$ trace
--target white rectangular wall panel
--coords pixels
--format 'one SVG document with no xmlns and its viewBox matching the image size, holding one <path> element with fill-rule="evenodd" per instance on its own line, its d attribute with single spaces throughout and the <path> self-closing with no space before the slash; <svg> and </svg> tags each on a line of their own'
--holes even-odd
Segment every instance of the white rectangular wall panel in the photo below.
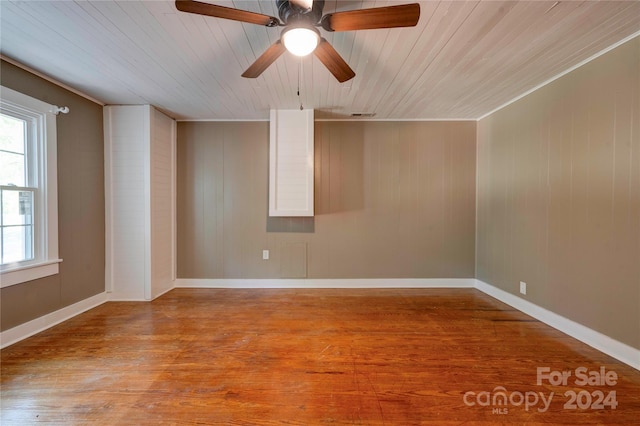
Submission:
<svg viewBox="0 0 640 426">
<path fill-rule="evenodd" d="M 172 288 L 174 280 L 175 202 L 175 121 L 149 105 L 109 106 L 104 107 L 106 219 L 106 288 L 112 300 L 150 300 Z"/>
<path fill-rule="evenodd" d="M 118 299 L 142 300 L 146 297 L 144 291 L 149 279 L 147 267 L 148 263 L 148 233 L 146 219 L 148 212 L 145 202 L 145 188 L 149 185 L 145 173 L 145 164 L 148 160 L 149 110 L 148 106 L 105 106 L 104 111 L 106 210 L 106 287 L 108 292 L 116 294 Z"/>
<path fill-rule="evenodd" d="M 269 216 L 314 216 L 314 110 L 271 110 L 270 123 L 270 169 L 269 192 Z"/>
<path fill-rule="evenodd" d="M 176 124 L 174 120 L 154 108 L 151 113 L 152 117 L 150 155 L 150 195 L 151 263 L 151 279 L 150 298 L 154 299 L 172 288 L 174 279 L 174 255 L 173 251 L 175 234 L 175 175 L 175 157 Z"/>
</svg>

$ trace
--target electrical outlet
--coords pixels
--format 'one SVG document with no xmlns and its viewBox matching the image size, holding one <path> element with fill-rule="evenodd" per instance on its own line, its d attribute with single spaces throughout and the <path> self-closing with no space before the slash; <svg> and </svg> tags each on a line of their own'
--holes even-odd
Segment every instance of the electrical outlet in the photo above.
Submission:
<svg viewBox="0 0 640 426">
<path fill-rule="evenodd" d="M 262 255 L 262 259 L 265 260 L 269 260 L 269 250 L 263 250 Z"/>
<path fill-rule="evenodd" d="M 524 295 L 526 295 L 526 286 L 527 286 L 526 282 L 524 282 L 520 281 L 520 293 Z"/>
</svg>

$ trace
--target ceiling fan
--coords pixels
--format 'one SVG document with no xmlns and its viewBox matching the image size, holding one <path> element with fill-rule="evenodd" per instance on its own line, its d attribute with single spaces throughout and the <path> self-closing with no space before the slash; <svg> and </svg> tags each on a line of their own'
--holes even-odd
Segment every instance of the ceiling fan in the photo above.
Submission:
<svg viewBox="0 0 640 426">
<path fill-rule="evenodd" d="M 272 27 L 284 27 L 280 39 L 268 48 L 241 76 L 248 78 L 256 78 L 286 50 L 298 56 L 305 56 L 312 53 L 323 63 L 339 82 L 344 82 L 354 77 L 355 73 L 326 39 L 321 36 L 317 26 L 329 32 L 416 26 L 420 15 L 420 5 L 417 3 L 330 13 L 323 16 L 324 0 L 275 0 L 280 19 L 263 14 L 191 0 L 175 0 L 176 8 L 180 11 Z"/>
</svg>

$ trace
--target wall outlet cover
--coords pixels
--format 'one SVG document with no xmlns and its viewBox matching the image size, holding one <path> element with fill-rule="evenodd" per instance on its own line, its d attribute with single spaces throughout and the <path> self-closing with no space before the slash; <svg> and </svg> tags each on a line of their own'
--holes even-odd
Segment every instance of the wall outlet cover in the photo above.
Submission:
<svg viewBox="0 0 640 426">
<path fill-rule="evenodd" d="M 520 281 L 520 292 L 521 294 L 526 295 L 526 283 L 521 281 Z"/>
</svg>

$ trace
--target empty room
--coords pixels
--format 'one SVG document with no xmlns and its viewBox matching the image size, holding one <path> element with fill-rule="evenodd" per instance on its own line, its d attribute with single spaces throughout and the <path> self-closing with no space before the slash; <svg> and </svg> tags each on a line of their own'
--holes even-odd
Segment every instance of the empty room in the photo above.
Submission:
<svg viewBox="0 0 640 426">
<path fill-rule="evenodd" d="M 137 0 L 29 1 L 1 0 L 0 11 L 0 424 L 149 425 L 163 424 L 261 425 L 636 424 L 640 418 L 640 1 Z"/>
</svg>

